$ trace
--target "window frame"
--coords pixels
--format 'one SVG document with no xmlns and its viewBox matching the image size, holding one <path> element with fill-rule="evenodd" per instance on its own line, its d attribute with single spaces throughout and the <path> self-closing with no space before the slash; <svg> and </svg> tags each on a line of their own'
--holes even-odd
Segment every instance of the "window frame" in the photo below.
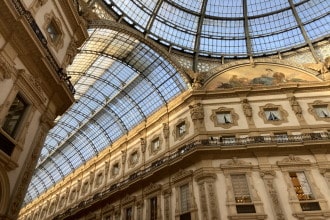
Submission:
<svg viewBox="0 0 330 220">
<path fill-rule="evenodd" d="M 258 114 L 260 118 L 262 118 L 265 124 L 281 125 L 282 124 L 288 122 L 288 115 L 287 111 L 285 111 L 281 105 L 276 105 L 269 103 L 264 106 L 260 106 L 259 108 L 260 110 Z M 277 120 L 269 120 L 267 116 L 267 112 L 270 111 L 277 111 L 279 119 Z"/>
<path fill-rule="evenodd" d="M 48 43 L 57 51 L 63 47 L 64 43 L 64 34 L 61 22 L 61 20 L 55 16 L 54 12 L 52 10 L 52 12 L 45 14 L 45 22 L 43 26 L 43 30 L 44 30 L 46 36 L 47 42 Z M 48 30 L 50 25 L 51 25 L 56 32 L 57 32 L 57 36 L 54 38 L 53 38 Z"/>
<path fill-rule="evenodd" d="M 27 102 L 24 96 L 23 96 L 19 93 L 17 93 L 11 103 L 7 111 L 3 121 L 1 125 L 1 129 L 14 140 L 18 137 L 22 129 L 21 129 L 23 122 L 24 124 L 25 119 L 28 114 L 28 111 L 30 106 L 29 102 Z M 12 106 L 13 106 L 16 99 L 18 99 L 24 104 L 24 108 L 22 113 L 20 114 L 19 118 L 15 124 L 14 128 L 13 129 L 10 133 L 5 129 L 4 128 L 5 125 L 7 120 L 6 119 L 9 114 L 10 111 Z"/>
<path fill-rule="evenodd" d="M 228 195 L 227 205 L 229 212 L 228 219 L 266 219 L 267 217 L 261 200 L 257 193 L 257 191 L 254 187 L 253 176 L 252 178 L 253 167 L 252 163 L 241 160 L 234 157 L 233 159 L 229 160 L 225 163 L 220 165 L 220 167 L 223 171 L 225 178 L 226 184 L 229 188 L 226 191 L 232 195 Z M 251 202 L 249 203 L 237 203 L 235 199 L 235 195 L 232 180 L 232 175 L 244 175 L 246 179 L 251 200 Z M 244 204 L 247 206 L 253 205 L 255 212 L 251 212 L 247 213 L 246 212 L 242 213 L 239 212 L 238 206 L 244 206 Z"/>
<path fill-rule="evenodd" d="M 327 212 L 328 206 L 326 202 L 323 198 L 324 197 L 321 192 L 319 188 L 316 184 L 314 180 L 311 168 L 312 164 L 310 161 L 293 155 L 288 155 L 290 156 L 284 158 L 280 161 L 277 161 L 277 164 L 280 168 L 285 181 L 288 188 L 289 197 L 289 203 L 294 216 L 309 217 L 313 216 L 315 218 L 325 215 L 322 213 Z M 310 188 L 315 198 L 312 200 L 307 200 L 307 204 L 309 202 L 313 203 L 317 202 L 321 210 L 316 210 L 317 214 L 311 210 L 303 210 L 302 204 L 306 203 L 306 201 L 301 201 L 297 196 L 296 191 L 293 184 L 290 176 L 290 172 L 303 172 L 308 182 Z"/>
<path fill-rule="evenodd" d="M 212 122 L 213 122 L 215 127 L 221 127 L 226 129 L 230 128 L 234 126 L 238 126 L 238 123 L 239 115 L 235 113 L 234 109 L 232 108 L 221 107 L 217 109 L 213 109 L 210 118 Z M 220 114 L 229 114 L 231 118 L 231 122 L 229 123 L 221 123 L 218 119 L 218 115 Z"/>
<path fill-rule="evenodd" d="M 189 133 L 190 123 L 189 123 L 187 118 L 181 118 L 183 119 L 179 119 L 174 126 L 173 133 L 172 132 L 174 139 L 174 141 L 179 141 L 184 139 Z M 184 124 L 185 130 L 183 133 L 179 133 L 179 130 L 181 126 L 183 126 Z"/>
<path fill-rule="evenodd" d="M 316 121 L 321 121 L 330 122 L 330 103 L 328 102 L 324 102 L 320 100 L 317 100 L 312 103 L 308 103 L 309 109 L 308 107 L 308 112 L 312 115 L 313 115 Z M 324 107 L 323 106 L 327 108 L 329 115 L 328 117 L 320 117 L 317 111 L 316 110 L 317 107 L 322 107 L 320 106 Z"/>
</svg>

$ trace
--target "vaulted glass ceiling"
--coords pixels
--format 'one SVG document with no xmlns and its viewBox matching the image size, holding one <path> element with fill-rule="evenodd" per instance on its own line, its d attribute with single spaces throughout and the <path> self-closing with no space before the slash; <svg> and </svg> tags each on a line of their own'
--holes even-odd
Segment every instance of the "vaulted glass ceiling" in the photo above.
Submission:
<svg viewBox="0 0 330 220">
<path fill-rule="evenodd" d="M 235 56 L 242 57 L 272 54 L 308 45 L 330 36 L 330 18 L 329 14 L 330 0 L 324 0 L 210 0 L 120 0 L 104 0 L 107 6 L 133 27 L 155 40 L 168 47 L 189 53 L 205 56 L 221 56 L 230 57 Z"/>
<path fill-rule="evenodd" d="M 170 62 L 148 45 L 146 41 L 109 28 L 90 28 L 89 39 L 81 48 L 73 63 L 67 70 L 76 91 L 75 97 L 77 101 L 57 122 L 56 126 L 49 132 L 23 204 L 29 203 L 57 182 L 96 155 L 160 108 L 187 89 L 189 85 L 186 80 Z M 326 0 L 193 0 L 97 0 L 91 2 L 103 2 L 117 17 L 119 22 L 124 22 L 143 33 L 146 39 L 152 39 L 171 50 L 179 50 L 196 56 L 227 57 L 241 57 L 269 55 L 308 45 L 313 50 L 313 43 L 330 37 L 330 1 Z"/>
<path fill-rule="evenodd" d="M 96 155 L 102 150 L 110 145 L 120 137 L 124 135 L 158 109 L 166 105 L 168 101 L 187 89 L 187 83 L 174 66 L 144 43 L 131 36 L 114 30 L 97 28 L 91 28 L 89 32 L 90 37 L 83 46 L 72 64 L 67 71 L 76 90 L 76 103 L 58 120 L 56 125 L 48 134 L 36 169 L 28 189 L 24 204 L 28 203 L 52 186 L 57 182 Z"/>
</svg>

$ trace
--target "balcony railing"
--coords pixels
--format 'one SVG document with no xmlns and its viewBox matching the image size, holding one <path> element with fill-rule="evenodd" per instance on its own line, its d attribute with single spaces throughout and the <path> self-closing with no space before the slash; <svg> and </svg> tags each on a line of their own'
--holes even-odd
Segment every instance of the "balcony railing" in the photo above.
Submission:
<svg viewBox="0 0 330 220">
<path fill-rule="evenodd" d="M 330 141 L 330 133 L 309 133 L 307 134 L 298 135 L 276 136 L 256 136 L 241 138 L 234 138 L 230 137 L 230 141 L 226 140 L 226 137 L 222 138 L 212 138 L 205 140 L 198 140 L 185 145 L 171 153 L 170 155 L 162 157 L 158 160 L 153 162 L 146 168 L 138 171 L 128 176 L 125 180 L 114 183 L 109 187 L 105 190 L 96 194 L 91 198 L 65 211 L 64 213 L 57 216 L 53 219 L 61 219 L 66 216 L 69 216 L 75 211 L 91 204 L 97 200 L 104 198 L 118 190 L 119 190 L 123 187 L 126 187 L 133 181 L 148 175 L 163 165 L 168 164 L 188 153 L 194 149 L 200 149 L 206 146 L 213 147 L 228 147 L 236 145 L 238 146 L 243 145 L 250 145 L 286 143 L 309 142 L 314 141 L 316 142 L 321 141 Z"/>
</svg>

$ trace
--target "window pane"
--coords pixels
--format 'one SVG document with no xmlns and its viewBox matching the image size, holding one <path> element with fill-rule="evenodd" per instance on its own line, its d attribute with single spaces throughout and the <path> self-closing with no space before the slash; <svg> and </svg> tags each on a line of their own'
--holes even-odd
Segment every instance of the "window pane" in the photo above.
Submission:
<svg viewBox="0 0 330 220">
<path fill-rule="evenodd" d="M 183 213 L 188 212 L 190 208 L 189 197 L 189 185 L 187 184 L 182 186 L 181 185 L 180 190 L 181 207 L 181 213 Z"/>
<path fill-rule="evenodd" d="M 231 175 L 232 184 L 234 192 L 236 203 L 251 203 L 252 201 L 250 197 L 250 194 L 247 181 L 245 174 L 238 174 L 236 175 Z"/>
<path fill-rule="evenodd" d="M 154 197 L 150 199 L 150 220 L 156 220 L 157 218 L 157 197 Z"/>
<path fill-rule="evenodd" d="M 8 112 L 7 116 L 5 117 L 5 121 L 3 126 L 2 127 L 3 130 L 8 134 L 13 137 L 16 131 L 20 121 L 27 107 L 27 103 L 18 95 L 17 95 Z"/>
</svg>

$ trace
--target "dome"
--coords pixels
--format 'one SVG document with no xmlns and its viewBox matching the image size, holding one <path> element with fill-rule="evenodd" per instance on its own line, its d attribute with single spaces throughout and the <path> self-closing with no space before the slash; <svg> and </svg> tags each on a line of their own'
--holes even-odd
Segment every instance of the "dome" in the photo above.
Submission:
<svg viewBox="0 0 330 220">
<path fill-rule="evenodd" d="M 326 0 L 280 0 L 276 1 L 268 0 L 243 0 L 239 1 L 225 0 L 221 1 L 215 0 L 193 0 L 189 1 L 179 0 L 104 0 L 107 6 L 117 14 L 119 19 L 124 20 L 133 27 L 168 48 L 202 56 L 221 57 L 240 57 L 259 56 L 275 54 L 312 44 L 329 36 L 329 25 L 330 21 L 329 12 L 330 2 Z"/>
</svg>

